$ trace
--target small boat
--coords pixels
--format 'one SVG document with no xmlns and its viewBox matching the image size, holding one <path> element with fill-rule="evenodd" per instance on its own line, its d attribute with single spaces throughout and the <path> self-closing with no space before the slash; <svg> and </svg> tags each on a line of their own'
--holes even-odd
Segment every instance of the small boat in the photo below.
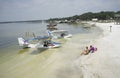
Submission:
<svg viewBox="0 0 120 78">
<path fill-rule="evenodd" d="M 52 30 L 57 30 L 59 29 L 55 27 L 53 28 L 47 28 L 47 30 L 54 31 Z"/>
<path fill-rule="evenodd" d="M 58 25 L 56 24 L 58 23 L 50 23 L 50 24 L 46 26 L 49 28 L 53 28 Z"/>
</svg>

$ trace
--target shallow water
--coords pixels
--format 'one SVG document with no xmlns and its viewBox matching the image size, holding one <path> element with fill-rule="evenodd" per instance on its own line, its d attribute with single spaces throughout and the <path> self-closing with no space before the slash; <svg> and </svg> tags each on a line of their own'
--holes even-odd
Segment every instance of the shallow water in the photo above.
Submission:
<svg viewBox="0 0 120 78">
<path fill-rule="evenodd" d="M 79 74 L 83 72 L 79 66 L 80 61 L 77 61 L 81 52 L 85 46 L 93 42 L 94 42 L 94 40 L 100 36 L 101 32 L 102 31 L 97 28 L 89 29 L 84 29 L 80 26 L 82 25 L 74 25 L 60 24 L 58 25 L 58 29 L 64 29 L 69 31 L 73 36 L 72 38 L 67 40 L 63 39 L 59 40 L 62 44 L 62 47 L 58 48 L 45 50 L 31 49 L 21 49 L 18 45 L 17 41 L 17 37 L 26 35 L 25 34 L 25 32 L 33 32 L 37 35 L 41 35 L 45 34 L 46 26 L 48 24 L 44 23 L 14 23 L 10 24 L 0 24 L 0 78 L 83 78 L 83 74 Z"/>
</svg>

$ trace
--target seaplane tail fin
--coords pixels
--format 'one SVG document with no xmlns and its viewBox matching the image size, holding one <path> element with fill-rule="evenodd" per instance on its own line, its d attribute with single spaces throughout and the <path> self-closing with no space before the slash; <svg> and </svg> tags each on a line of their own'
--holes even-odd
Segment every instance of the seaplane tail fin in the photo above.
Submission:
<svg viewBox="0 0 120 78">
<path fill-rule="evenodd" d="M 47 31 L 48 36 L 53 36 L 52 32 L 48 30 Z"/>
<path fill-rule="evenodd" d="M 19 45 L 21 46 L 28 45 L 28 42 L 26 41 L 21 37 L 19 37 L 18 40 Z"/>
</svg>

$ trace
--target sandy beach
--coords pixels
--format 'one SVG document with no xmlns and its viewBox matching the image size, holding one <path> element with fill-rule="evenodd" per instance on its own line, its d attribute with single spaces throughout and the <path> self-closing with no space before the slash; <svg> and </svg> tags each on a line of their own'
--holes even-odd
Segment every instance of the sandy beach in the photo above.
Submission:
<svg viewBox="0 0 120 78">
<path fill-rule="evenodd" d="M 120 34 L 119 29 L 120 31 L 120 25 L 114 25 L 114 23 L 96 23 L 96 26 L 101 27 L 99 28 L 103 29 L 103 33 L 100 37 L 95 39 L 96 38 L 89 37 L 89 39 L 84 37 L 80 35 L 78 35 L 74 36 L 74 38 L 64 45 L 64 50 L 62 50 L 63 54 L 65 51 L 66 55 L 61 55 L 61 52 L 60 55 L 59 60 L 55 61 L 57 62 L 53 64 L 56 65 L 52 67 L 52 70 L 54 71 L 48 71 L 51 72 L 48 76 L 51 76 L 51 78 L 119 78 L 120 76 L 120 57 L 120 50 L 119 46 Z M 80 53 L 84 50 L 82 49 L 87 45 L 92 45 L 98 48 L 98 51 L 94 52 L 96 53 L 91 53 L 87 55 L 82 55 L 81 57 Z M 73 42 L 77 40 L 77 39 L 81 39 L 77 41 L 79 42 L 77 43 Z M 110 26 L 112 26 L 112 29 L 110 33 L 110 30 Z M 77 44 L 81 42 L 82 40 L 83 44 Z M 89 22 L 90 24 L 92 23 L 90 22 Z M 60 61 L 61 63 L 58 62 Z M 46 78 L 48 78 L 47 76 Z M 69 46 L 70 45 L 72 46 Z"/>
<path fill-rule="evenodd" d="M 93 41 L 93 45 L 97 47 L 98 49 L 98 51 L 97 52 L 93 54 L 93 53 L 87 56 L 83 56 L 79 58 L 79 62 L 82 58 L 82 63 L 78 65 L 82 65 L 82 68 L 81 66 L 83 73 L 84 71 L 83 75 L 83 78 L 119 78 L 120 76 L 120 61 L 119 63 L 120 59 L 120 55 L 119 57 L 120 53 L 119 43 L 120 37 L 120 25 L 114 25 L 114 23 L 96 23 L 96 26 L 98 26 L 104 30 L 103 35 L 100 39 L 96 40 L 95 43 Z M 110 26 L 112 26 L 112 29 L 110 33 L 110 30 Z"/>
<path fill-rule="evenodd" d="M 114 23 L 97 23 L 96 21 L 95 25 L 99 27 L 104 30 L 103 31 L 102 35 L 101 35 L 97 37 L 96 33 L 86 34 L 80 34 L 72 35 L 74 36 L 70 39 L 66 40 L 62 40 L 64 44 L 63 43 L 61 48 L 51 49 L 41 52 L 39 50 L 33 49 L 20 50 L 15 51 L 14 55 L 13 56 L 9 56 L 11 55 L 10 51 L 7 55 L 1 57 L 9 57 L 12 59 L 3 59 L 3 62 L 1 62 L 0 67 L 0 78 L 119 78 L 120 76 L 120 55 L 120 50 L 119 46 L 120 34 L 119 29 L 120 31 L 120 25 L 114 25 Z M 94 53 L 90 53 L 87 55 L 80 55 L 86 46 L 90 46 L 88 45 L 92 45 L 98 48 L 98 50 Z M 110 30 L 110 26 L 112 26 L 112 29 L 110 33 Z M 88 22 L 89 24 L 93 24 L 93 22 Z"/>
</svg>

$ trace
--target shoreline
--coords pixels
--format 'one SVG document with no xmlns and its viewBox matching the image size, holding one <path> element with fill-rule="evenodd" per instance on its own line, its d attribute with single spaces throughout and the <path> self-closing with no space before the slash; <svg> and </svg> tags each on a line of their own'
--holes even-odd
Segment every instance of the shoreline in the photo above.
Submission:
<svg viewBox="0 0 120 78">
<path fill-rule="evenodd" d="M 112 23 L 96 23 L 96 25 L 104 30 L 100 36 L 94 34 L 96 34 L 97 33 L 87 34 L 79 34 L 73 35 L 73 37 L 72 38 L 65 41 L 65 45 L 64 43 L 61 48 L 51 49 L 41 52 L 38 50 L 34 49 L 30 49 L 18 51 L 16 52 L 15 50 L 16 55 L 12 55 L 9 51 L 9 55 L 8 53 L 7 56 L 4 56 L 6 61 L 5 60 L 2 64 L 1 62 L 0 68 L 1 70 L 0 77 L 5 78 L 14 78 L 12 77 L 19 78 L 28 78 L 32 77 L 39 78 L 118 78 L 120 77 L 119 72 L 120 74 L 120 62 L 119 64 L 120 58 L 119 54 L 120 56 L 119 50 L 120 52 L 119 46 L 120 34 L 119 29 L 120 31 L 120 25 L 117 25 L 117 26 Z M 84 49 L 86 45 L 92 45 L 98 48 L 98 51 L 94 53 L 91 53 L 87 55 L 80 55 L 81 53 Z M 109 32 L 109 26 L 112 25 L 112 32 Z M 11 57 L 11 59 L 7 59 L 8 58 L 5 58 L 9 56 Z M 87 22 L 90 23 L 94 23 L 92 22 Z"/>
<path fill-rule="evenodd" d="M 114 25 L 114 23 L 96 23 L 96 26 L 101 27 L 99 28 L 103 29 L 103 36 L 95 41 L 93 44 L 94 46 L 98 48 L 98 51 L 94 53 L 91 53 L 86 56 L 81 56 L 79 59 L 79 61 L 82 60 L 81 64 L 78 64 L 84 66 L 82 67 L 81 67 L 83 72 L 85 72 L 82 74 L 86 77 L 84 78 L 89 78 L 90 76 L 94 78 L 119 78 L 120 76 L 120 61 L 119 63 L 120 59 L 120 54 L 119 50 L 120 51 L 119 45 L 120 41 L 119 43 L 120 37 L 120 25 Z M 110 26 L 112 26 L 112 30 L 110 33 Z M 94 23 L 92 22 L 87 22 L 90 23 Z M 88 70 L 85 70 L 86 69 Z"/>
</svg>

